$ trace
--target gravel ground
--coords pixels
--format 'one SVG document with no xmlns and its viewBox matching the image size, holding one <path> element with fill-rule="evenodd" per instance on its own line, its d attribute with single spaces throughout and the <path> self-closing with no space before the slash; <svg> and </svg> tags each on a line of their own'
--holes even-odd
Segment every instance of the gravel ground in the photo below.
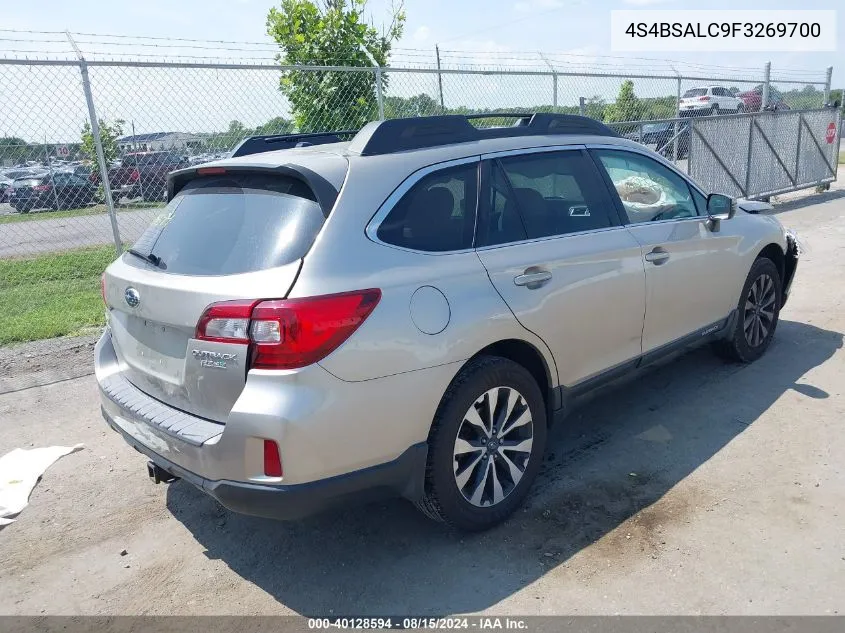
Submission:
<svg viewBox="0 0 845 633">
<path fill-rule="evenodd" d="M 840 427 L 845 414 L 845 356 L 842 351 L 845 324 L 845 191 L 836 190 L 820 196 L 797 197 L 776 208 L 781 221 L 796 228 L 807 248 L 773 345 L 765 357 L 751 366 L 724 365 L 705 350 L 695 351 L 618 388 L 611 397 L 598 398 L 553 431 L 545 469 L 527 506 L 509 522 L 485 534 L 464 537 L 426 520 L 407 503 L 397 501 L 287 524 L 233 515 L 184 482 L 158 487 L 146 480 L 145 458 L 130 449 L 100 419 L 93 376 L 0 395 L 0 455 L 13 448 L 85 442 L 85 449 L 60 460 L 46 473 L 17 522 L 0 532 L 0 614 L 441 614 L 482 612 L 496 614 L 831 614 L 845 612 L 845 440 Z"/>
</svg>

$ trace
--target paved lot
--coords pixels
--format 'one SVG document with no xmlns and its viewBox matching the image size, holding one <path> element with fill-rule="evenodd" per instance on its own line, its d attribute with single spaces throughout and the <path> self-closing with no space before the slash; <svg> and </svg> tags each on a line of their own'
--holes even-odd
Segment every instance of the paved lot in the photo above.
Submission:
<svg viewBox="0 0 845 633">
<path fill-rule="evenodd" d="M 780 219 L 796 228 L 808 248 L 772 349 L 752 366 L 724 365 L 705 350 L 694 352 L 598 399 L 553 432 L 546 468 L 527 507 L 508 523 L 486 534 L 462 537 L 427 521 L 406 503 L 398 501 L 287 524 L 232 515 L 182 481 L 169 487 L 151 485 L 146 479 L 144 458 L 127 447 L 100 419 L 92 376 L 0 395 L 0 454 L 15 447 L 85 443 L 85 450 L 62 459 L 47 472 L 18 521 L 0 532 L 0 613 L 131 614 L 365 614 L 486 612 L 500 614 L 824 614 L 845 613 L 845 508 L 845 355 L 842 350 L 845 327 L 845 198 L 837 191 L 781 206 Z"/>
<path fill-rule="evenodd" d="M 49 218 L 49 212 L 44 212 L 45 217 L 30 221 L 0 224 L 0 258 L 29 255 L 113 243 L 113 235 L 109 217 L 106 213 L 101 214 L 60 218 Z M 118 212 L 117 217 L 122 240 L 130 243 L 137 239 L 158 211 L 154 209 L 143 209 L 135 211 Z"/>
</svg>

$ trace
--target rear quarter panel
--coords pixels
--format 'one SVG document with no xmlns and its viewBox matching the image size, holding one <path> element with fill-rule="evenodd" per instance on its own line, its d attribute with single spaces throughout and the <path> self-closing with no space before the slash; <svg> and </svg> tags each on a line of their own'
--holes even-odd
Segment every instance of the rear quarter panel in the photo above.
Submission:
<svg viewBox="0 0 845 633">
<path fill-rule="evenodd" d="M 533 345 L 545 359 L 553 383 L 557 382 L 557 372 L 550 352 L 543 341 L 520 325 L 491 283 L 477 254 L 472 250 L 451 254 L 428 254 L 409 251 L 377 243 L 365 236 L 366 227 L 381 205 L 408 174 L 398 155 L 351 160 L 349 173 L 336 205 L 308 255 L 290 297 L 302 297 L 369 288 L 381 288 L 382 297 L 378 306 L 352 337 L 320 363 L 330 373 L 346 381 L 360 381 L 452 363 L 468 359 L 486 346 L 499 340 L 518 339 Z M 438 303 L 440 314 L 446 314 L 447 323 L 441 332 L 425 333 L 414 323 L 420 321 L 417 303 L 412 309 L 413 294 L 424 286 L 436 288 L 445 298 Z"/>
</svg>

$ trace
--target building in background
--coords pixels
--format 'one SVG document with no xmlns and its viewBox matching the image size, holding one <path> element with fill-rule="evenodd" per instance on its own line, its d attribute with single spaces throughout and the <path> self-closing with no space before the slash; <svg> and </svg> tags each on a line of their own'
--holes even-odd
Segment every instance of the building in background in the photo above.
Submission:
<svg viewBox="0 0 845 633">
<path fill-rule="evenodd" d="M 176 150 L 199 149 L 203 144 L 203 139 L 199 136 L 188 133 L 178 132 L 154 132 L 156 133 L 139 134 L 122 137 L 116 140 L 121 152 Z"/>
</svg>

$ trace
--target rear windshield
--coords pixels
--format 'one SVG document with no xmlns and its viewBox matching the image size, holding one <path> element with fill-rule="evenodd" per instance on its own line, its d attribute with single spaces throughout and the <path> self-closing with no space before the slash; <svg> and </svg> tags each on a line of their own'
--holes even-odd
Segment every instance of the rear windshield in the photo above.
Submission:
<svg viewBox="0 0 845 633">
<path fill-rule="evenodd" d="M 145 255 L 152 254 L 160 260 L 159 268 L 170 273 L 202 276 L 225 275 L 252 272 L 288 264 L 303 257 L 310 248 L 324 222 L 324 216 L 311 191 L 303 182 L 286 177 L 252 173 L 199 178 L 188 183 L 172 200 L 132 248 Z M 136 259 L 127 254 L 127 262 Z"/>
<path fill-rule="evenodd" d="M 694 97 L 698 96 L 702 96 L 707 94 L 707 88 L 697 88 L 688 90 L 684 93 L 682 98 Z"/>
</svg>

